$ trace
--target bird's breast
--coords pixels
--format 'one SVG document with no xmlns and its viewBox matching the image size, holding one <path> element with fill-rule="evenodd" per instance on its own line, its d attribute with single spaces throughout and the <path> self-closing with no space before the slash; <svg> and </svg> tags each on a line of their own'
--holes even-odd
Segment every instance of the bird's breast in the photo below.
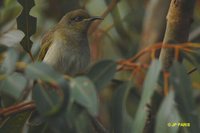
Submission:
<svg viewBox="0 0 200 133">
<path fill-rule="evenodd" d="M 67 74 L 74 75 L 81 72 L 85 70 L 88 65 L 90 61 L 90 52 L 89 47 L 87 41 L 83 44 L 79 44 L 78 48 L 76 43 L 75 45 L 74 42 L 69 42 L 61 40 L 57 40 L 53 42 L 46 54 L 43 61 L 48 64 L 52 66 L 57 70 L 63 73 Z M 82 41 L 81 43 L 83 43 Z"/>
</svg>

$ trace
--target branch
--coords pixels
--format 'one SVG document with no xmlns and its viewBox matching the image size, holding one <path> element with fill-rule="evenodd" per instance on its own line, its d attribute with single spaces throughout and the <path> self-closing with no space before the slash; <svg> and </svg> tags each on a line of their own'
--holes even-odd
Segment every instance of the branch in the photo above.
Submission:
<svg viewBox="0 0 200 133">
<path fill-rule="evenodd" d="M 16 105 L 14 105 L 4 109 L 0 109 L 0 118 L 3 119 L 8 117 L 12 115 L 14 115 L 21 112 L 28 110 L 34 110 L 36 108 L 35 103 L 31 101 L 32 102 L 20 103 Z"/>
<path fill-rule="evenodd" d="M 169 11 L 167 17 L 167 27 L 163 43 L 166 44 L 176 45 L 178 43 L 184 43 L 188 41 L 189 32 L 191 23 L 193 19 L 192 16 L 193 16 L 193 12 L 195 1 L 195 0 L 186 1 L 184 0 L 172 0 Z M 160 60 L 161 60 L 163 65 L 163 69 L 168 69 L 172 64 L 174 57 L 173 55 L 174 51 L 175 50 L 167 49 L 162 49 L 161 54 Z M 181 61 L 181 59 L 178 60 Z"/>
<path fill-rule="evenodd" d="M 188 41 L 189 31 L 192 20 L 194 6 L 195 4 L 195 0 L 172 0 L 171 2 L 169 11 L 167 17 L 167 23 L 166 32 L 164 37 L 163 46 L 168 45 L 166 44 L 175 45 L 182 43 L 184 43 Z M 172 64 L 174 59 L 174 54 L 175 50 L 173 49 L 162 49 L 161 51 L 160 60 L 162 63 L 162 68 L 164 71 L 168 71 Z M 162 101 L 160 99 L 158 103 L 158 98 L 159 96 L 162 100 L 163 98 L 163 88 L 162 90 L 158 84 L 157 88 L 158 92 L 160 91 L 161 93 L 154 93 L 156 94 L 152 97 L 151 106 L 151 112 L 150 116 L 156 116 L 157 112 Z M 150 117 L 150 119 L 147 119 L 147 121 L 144 131 L 145 133 L 149 133 L 154 132 L 155 117 Z M 181 62 L 182 60 L 183 59 L 179 56 L 181 58 L 177 59 L 177 60 Z M 147 122 L 149 122 L 150 120 L 150 123 Z"/>
<path fill-rule="evenodd" d="M 105 18 L 115 7 L 119 1 L 120 0 L 112 0 L 112 2 L 110 4 L 101 16 L 103 17 L 101 18 Z M 101 23 L 103 21 L 97 21 L 95 22 L 91 25 L 91 26 L 89 30 L 89 34 L 91 35 L 97 28 Z"/>
</svg>

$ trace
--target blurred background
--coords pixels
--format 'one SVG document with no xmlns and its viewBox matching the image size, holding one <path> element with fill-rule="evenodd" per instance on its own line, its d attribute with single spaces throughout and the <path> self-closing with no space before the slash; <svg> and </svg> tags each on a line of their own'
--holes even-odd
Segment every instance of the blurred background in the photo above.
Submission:
<svg viewBox="0 0 200 133">
<path fill-rule="evenodd" d="M 141 37 L 142 28 L 144 16 L 145 8 L 147 5 L 147 0 L 142 1 L 138 0 L 133 1 L 131 0 L 120 0 L 122 1 L 114 0 L 112 1 L 110 0 L 60 0 L 59 2 L 54 0 L 35 0 L 36 5 L 31 11 L 31 15 L 37 17 L 37 30 L 36 34 L 32 38 L 34 44 L 32 49 L 33 53 L 37 53 L 37 45 L 39 44 L 43 34 L 50 28 L 54 26 L 61 18 L 63 15 L 69 11 L 80 8 L 84 8 L 92 15 L 102 15 L 106 17 L 95 32 L 90 33 L 90 42 L 92 50 L 93 56 L 93 60 L 96 61 L 105 58 L 118 59 L 131 56 L 135 54 L 138 50 L 139 44 Z M 1 0 L 1 19 L 0 24 L 1 32 L 0 37 L 1 35 L 0 43 L 5 44 L 9 46 L 13 45 L 18 44 L 23 35 L 22 34 L 17 34 L 16 27 L 16 23 L 15 19 L 20 13 L 21 9 L 19 4 L 14 0 Z M 108 6 L 112 8 L 108 9 Z"/>
<path fill-rule="evenodd" d="M 162 42 L 165 33 L 166 19 L 167 12 L 169 8 L 170 0 L 58 0 L 35 0 L 36 5 L 31 11 L 31 15 L 37 18 L 37 31 L 32 37 L 33 44 L 32 51 L 33 55 L 36 57 L 40 47 L 40 43 L 43 35 L 46 32 L 58 22 L 65 13 L 74 9 L 83 8 L 87 10 L 91 15 L 104 17 L 104 21 L 94 23 L 89 31 L 89 39 L 93 63 L 105 59 L 110 59 L 115 60 L 126 59 L 131 57 L 138 53 L 141 50 L 157 43 Z M 23 61 L 28 63 L 31 61 L 28 55 L 23 50 L 19 44 L 24 35 L 21 31 L 17 30 L 16 17 L 21 13 L 21 6 L 14 0 L 0 0 L 0 52 L 5 51 L 9 47 L 15 47 L 21 51 L 20 58 Z M 192 42 L 200 43 L 200 0 L 198 0 L 195 7 L 194 18 L 189 39 Z M 140 98 L 140 91 L 137 87 L 136 93 L 131 93 L 130 100 L 127 105 L 134 105 L 130 112 L 133 116 Z M 112 100 L 109 98 L 113 90 L 107 89 L 103 89 L 101 98 L 103 105 L 101 106 L 110 107 L 106 101 Z M 200 89 L 200 76 L 198 72 L 191 75 L 193 83 L 193 88 L 199 91 Z M 148 52 L 136 61 L 142 64 L 148 64 L 151 60 Z M 106 111 L 106 108 L 102 108 L 101 112 L 103 117 L 101 119 L 104 124 L 109 127 L 109 122 Z M 127 73 L 118 75 L 118 79 L 128 79 Z M 189 70 L 194 67 L 192 64 L 185 60 L 184 62 Z M 157 51 L 157 56 L 159 55 L 159 51 Z M 144 78 L 139 76 L 136 78 Z M 138 82 L 139 86 L 142 84 Z"/>
<path fill-rule="evenodd" d="M 166 21 L 166 17 L 170 2 L 170 0 L 161 1 L 157 0 L 62 0 L 58 1 L 52 0 L 35 0 L 36 5 L 31 11 L 31 15 L 37 17 L 37 30 L 36 34 L 32 38 L 34 44 L 32 49 L 33 53 L 37 53 L 38 46 L 42 37 L 42 35 L 57 23 L 63 15 L 69 11 L 80 8 L 84 8 L 92 15 L 101 15 L 105 17 L 104 21 L 99 25 L 98 29 L 92 28 L 93 31 L 89 33 L 90 35 L 90 39 L 91 49 L 94 62 L 101 59 L 108 58 L 119 60 L 118 59 L 131 57 L 136 54 L 139 50 L 159 42 L 162 42 L 165 30 Z M 1 0 L 0 7 L 1 11 L 0 15 L 0 43 L 9 46 L 16 46 L 19 42 L 23 36 L 23 34 L 16 30 L 16 22 L 15 18 L 20 14 L 21 8 L 19 4 L 14 0 Z M 195 8 L 194 21 L 191 32 L 191 40 L 198 42 L 200 37 L 197 37 L 199 32 L 200 16 L 200 4 L 199 0 L 198 0 Z M 140 59 L 146 61 L 147 56 L 145 56 L 144 59 Z"/>
</svg>

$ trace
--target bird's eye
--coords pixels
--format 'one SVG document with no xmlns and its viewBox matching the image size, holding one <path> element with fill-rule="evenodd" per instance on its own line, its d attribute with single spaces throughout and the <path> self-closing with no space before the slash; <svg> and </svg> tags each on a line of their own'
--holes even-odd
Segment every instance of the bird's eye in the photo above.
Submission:
<svg viewBox="0 0 200 133">
<path fill-rule="evenodd" d="M 82 21 L 84 18 L 82 16 L 78 16 L 74 18 L 73 17 L 73 21 L 78 22 Z"/>
</svg>

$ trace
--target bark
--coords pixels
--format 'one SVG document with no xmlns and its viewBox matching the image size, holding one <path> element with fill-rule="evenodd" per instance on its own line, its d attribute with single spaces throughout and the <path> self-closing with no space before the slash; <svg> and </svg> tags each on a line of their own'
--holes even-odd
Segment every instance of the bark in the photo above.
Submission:
<svg viewBox="0 0 200 133">
<path fill-rule="evenodd" d="M 164 45 L 168 44 L 173 45 L 184 43 L 188 41 L 189 31 L 192 20 L 193 15 L 193 11 L 195 3 L 195 0 L 172 0 L 171 2 L 169 11 L 167 17 L 167 25 L 165 34 L 163 44 Z M 162 90 L 158 85 L 157 89 L 159 93 L 155 92 L 154 96 L 152 98 L 150 109 L 149 119 L 147 119 L 146 125 L 144 131 L 146 133 L 150 133 L 154 132 L 155 117 L 160 105 L 162 101 L 157 99 L 163 99 L 163 95 Z M 174 50 L 172 49 L 165 49 L 163 48 L 161 52 L 160 58 L 159 58 L 162 63 L 162 66 L 163 70 L 168 70 L 171 66 L 174 59 Z M 181 59 L 178 60 L 181 62 Z"/>
<path fill-rule="evenodd" d="M 193 12 L 195 1 L 196 0 L 172 0 L 171 3 L 169 11 L 167 17 L 167 26 L 165 35 L 163 43 L 163 45 L 169 44 L 174 45 L 184 43 L 188 41 L 189 32 L 191 23 L 193 20 Z M 160 56 L 160 60 L 162 61 L 162 65 L 163 69 L 167 69 L 171 66 L 174 59 L 174 50 L 172 49 L 162 49 Z"/>
</svg>

